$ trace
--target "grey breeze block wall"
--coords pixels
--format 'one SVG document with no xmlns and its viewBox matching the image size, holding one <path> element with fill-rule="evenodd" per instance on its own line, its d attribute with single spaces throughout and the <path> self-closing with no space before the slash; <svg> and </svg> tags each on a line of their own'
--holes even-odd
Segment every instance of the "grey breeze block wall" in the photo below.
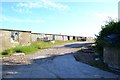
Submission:
<svg viewBox="0 0 120 80">
<path fill-rule="evenodd" d="M 106 47 L 104 48 L 104 52 L 103 59 L 104 57 L 104 62 L 108 64 L 109 67 L 113 68 L 120 69 L 120 48 L 110 48 Z"/>
<path fill-rule="evenodd" d="M 12 45 L 10 43 L 10 39 L 9 35 L 10 37 L 10 33 L 11 32 L 7 31 L 0 30 L 0 46 L 1 44 L 0 51 L 2 51 L 4 49 L 8 48 Z"/>
<path fill-rule="evenodd" d="M 0 51 L 13 47 L 20 45 L 27 45 L 31 44 L 31 32 L 30 31 L 26 32 L 28 31 L 24 32 L 26 31 L 22 31 L 8 30 L 0 30 L 0 43 L 1 47 L 0 45 Z M 18 37 L 17 41 L 13 41 L 11 36 L 12 32 L 18 32 Z"/>
<path fill-rule="evenodd" d="M 33 33 L 31 34 L 32 40 L 32 42 L 34 42 L 38 40 L 38 38 L 43 38 L 42 35 L 43 34 L 37 33 Z"/>
<path fill-rule="evenodd" d="M 32 42 L 34 42 L 40 40 L 53 40 L 53 34 L 40 33 L 32 33 Z"/>
<path fill-rule="evenodd" d="M 22 45 L 30 45 L 31 43 L 31 32 L 20 32 L 19 40 L 19 44 Z"/>
<path fill-rule="evenodd" d="M 68 37 L 65 35 L 63 35 L 63 39 L 64 41 L 68 40 Z"/>
</svg>

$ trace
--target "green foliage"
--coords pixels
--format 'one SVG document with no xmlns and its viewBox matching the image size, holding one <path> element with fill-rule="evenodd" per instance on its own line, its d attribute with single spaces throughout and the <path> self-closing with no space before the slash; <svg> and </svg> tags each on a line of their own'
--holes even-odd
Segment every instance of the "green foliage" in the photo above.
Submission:
<svg viewBox="0 0 120 80">
<path fill-rule="evenodd" d="M 35 42 L 28 46 L 19 46 L 5 50 L 2 52 L 1 51 L 1 55 L 10 55 L 15 52 L 21 52 L 27 54 L 35 53 L 37 51 L 43 49 L 48 48 L 55 45 L 66 43 L 71 42 L 75 42 L 75 40 L 66 41 L 62 41 L 58 40 L 59 41 L 55 41 L 55 43 L 47 42 L 39 41 Z"/>
<path fill-rule="evenodd" d="M 108 36 L 109 35 L 114 34 L 118 34 L 116 35 L 120 36 L 120 22 L 116 22 L 113 20 L 109 21 L 105 26 L 102 26 L 102 30 L 98 33 L 100 34 L 95 37 L 97 37 L 96 42 L 96 52 L 100 53 L 102 57 L 103 53 L 103 48 L 106 47 L 120 47 L 120 42 L 111 43 L 105 40 L 104 38 Z"/>
<path fill-rule="evenodd" d="M 12 49 L 9 49 L 4 51 L 0 54 L 5 55 L 9 55 L 14 52 Z"/>
</svg>

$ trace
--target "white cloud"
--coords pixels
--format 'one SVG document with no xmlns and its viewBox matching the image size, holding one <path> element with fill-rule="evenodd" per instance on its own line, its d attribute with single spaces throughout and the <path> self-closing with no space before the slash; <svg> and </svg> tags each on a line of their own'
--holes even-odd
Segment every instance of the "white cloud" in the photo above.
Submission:
<svg viewBox="0 0 120 80">
<path fill-rule="evenodd" d="M 38 8 L 43 7 L 41 4 L 41 2 L 26 2 L 22 3 L 19 3 L 18 2 L 17 7 L 21 7 L 32 8 Z"/>
<path fill-rule="evenodd" d="M 28 23 L 44 23 L 45 21 L 44 20 L 36 19 L 19 19 L 11 17 L 8 17 L 2 16 L 2 18 L 0 18 L 0 22 L 15 22 Z"/>
<path fill-rule="evenodd" d="M 69 6 L 65 5 L 59 3 L 51 2 L 47 0 L 39 0 L 35 2 L 22 2 L 17 4 L 17 7 L 21 7 L 30 8 L 50 8 L 63 9 L 68 9 L 68 7 Z"/>
<path fill-rule="evenodd" d="M 43 0 L 43 2 L 44 4 L 55 8 L 62 9 L 68 9 L 68 6 L 67 5 L 63 5 L 59 3 L 52 2 L 45 0 Z"/>
<path fill-rule="evenodd" d="M 30 10 L 26 8 L 18 7 L 17 8 L 12 6 L 12 8 L 15 12 L 22 13 L 26 13 L 31 14 L 31 11 Z"/>
</svg>

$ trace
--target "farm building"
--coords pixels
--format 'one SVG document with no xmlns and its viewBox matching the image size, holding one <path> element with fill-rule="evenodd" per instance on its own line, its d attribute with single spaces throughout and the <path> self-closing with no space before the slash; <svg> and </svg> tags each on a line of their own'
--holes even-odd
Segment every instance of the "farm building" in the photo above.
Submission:
<svg viewBox="0 0 120 80">
<path fill-rule="evenodd" d="M 56 36 L 57 38 L 56 34 L 52 34 L 44 33 L 32 33 L 32 40 L 33 42 L 36 41 L 40 40 L 45 41 L 57 40 Z M 55 40 L 55 38 L 56 38 L 56 39 Z"/>
<path fill-rule="evenodd" d="M 45 41 L 59 40 L 65 40 L 63 41 L 70 40 L 77 40 L 77 36 L 71 36 L 65 35 L 55 34 L 41 33 L 32 33 L 32 41 L 44 40 Z"/>
<path fill-rule="evenodd" d="M 20 45 L 27 45 L 31 44 L 31 31 L 26 31 L 16 30 L 4 29 L 0 29 L 0 51 L 13 47 Z"/>
<path fill-rule="evenodd" d="M 55 40 L 65 40 L 63 41 L 70 40 L 76 40 L 76 38 L 73 38 L 73 36 L 65 35 L 63 35 L 55 34 Z M 74 37 L 75 37 L 76 36 L 74 36 Z"/>
<path fill-rule="evenodd" d="M 40 33 L 31 33 L 31 31 L 26 31 L 18 30 L 4 29 L 0 29 L 0 51 L 3 50 L 13 47 L 20 45 L 28 45 L 32 43 L 33 42 L 40 40 L 45 41 L 60 40 L 66 41 L 67 40 L 78 40 L 79 38 L 79 36 L 72 36 L 68 35 L 54 34 Z"/>
<path fill-rule="evenodd" d="M 32 41 L 36 41 L 41 40 L 45 41 L 58 40 L 63 40 L 63 36 L 62 35 L 54 34 L 42 33 L 32 33 Z"/>
<path fill-rule="evenodd" d="M 59 36 L 55 35 L 57 34 L 53 34 L 41 33 L 32 33 L 32 41 L 36 41 L 40 40 L 45 41 L 58 40 Z"/>
<path fill-rule="evenodd" d="M 76 40 L 81 41 L 86 41 L 86 37 L 78 36 L 76 39 Z"/>
</svg>

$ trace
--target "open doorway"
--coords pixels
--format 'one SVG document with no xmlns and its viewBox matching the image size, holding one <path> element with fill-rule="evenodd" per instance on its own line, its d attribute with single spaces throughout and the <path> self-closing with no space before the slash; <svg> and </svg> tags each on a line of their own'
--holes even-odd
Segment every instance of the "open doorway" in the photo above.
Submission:
<svg viewBox="0 0 120 80">
<path fill-rule="evenodd" d="M 70 40 L 70 36 L 66 36 L 68 37 L 68 40 Z"/>
<path fill-rule="evenodd" d="M 53 40 L 55 40 L 55 35 L 53 35 Z"/>
<path fill-rule="evenodd" d="M 75 40 L 75 36 L 73 36 L 73 40 Z"/>
</svg>

